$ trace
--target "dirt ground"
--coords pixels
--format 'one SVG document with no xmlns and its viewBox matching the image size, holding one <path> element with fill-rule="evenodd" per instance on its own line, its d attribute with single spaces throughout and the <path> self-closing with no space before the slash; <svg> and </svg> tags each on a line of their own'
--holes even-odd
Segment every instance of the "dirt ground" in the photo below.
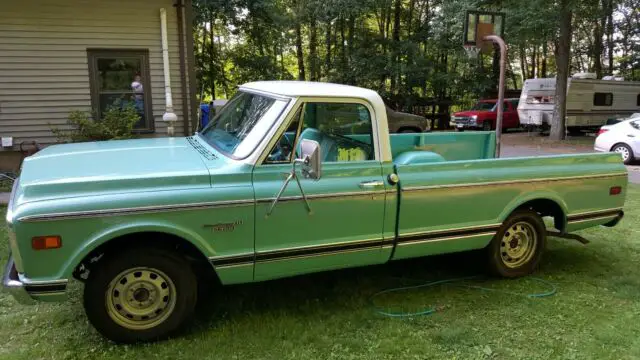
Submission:
<svg viewBox="0 0 640 360">
<path fill-rule="evenodd" d="M 548 137 L 543 137 L 536 134 L 530 134 L 525 132 L 513 133 L 504 133 L 502 137 L 501 153 L 501 157 L 538 156 L 543 155 L 566 154 L 588 152 L 594 152 L 593 145 L 595 138 L 587 135 L 578 137 L 571 137 L 564 141 L 560 142 L 548 140 Z M 629 173 L 629 181 L 632 183 L 640 183 L 640 163 L 631 166 L 627 166 Z"/>
</svg>

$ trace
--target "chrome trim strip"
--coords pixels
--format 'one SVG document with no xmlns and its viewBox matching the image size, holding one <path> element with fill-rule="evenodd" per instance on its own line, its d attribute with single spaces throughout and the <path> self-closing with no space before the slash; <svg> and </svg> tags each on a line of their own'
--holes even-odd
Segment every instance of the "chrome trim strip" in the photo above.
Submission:
<svg viewBox="0 0 640 360">
<path fill-rule="evenodd" d="M 568 220 L 568 223 L 571 224 L 575 224 L 579 223 L 592 221 L 603 220 L 617 217 L 620 214 L 610 214 L 612 215 L 607 215 L 603 216 L 586 218 L 584 219 L 572 220 Z"/>
<path fill-rule="evenodd" d="M 366 196 L 385 195 L 387 191 L 356 191 L 352 192 L 331 193 L 327 194 L 312 194 L 306 195 L 307 199 L 324 199 L 340 197 L 349 197 Z M 290 196 L 282 197 L 278 200 L 281 202 L 286 201 L 301 200 L 303 199 L 301 195 L 296 196 Z M 273 202 L 275 198 L 264 198 L 256 200 L 259 203 Z M 392 192 L 395 193 L 395 191 Z"/>
<path fill-rule="evenodd" d="M 138 207 L 96 210 L 79 211 L 59 213 L 54 213 L 39 215 L 29 215 L 22 217 L 16 220 L 23 222 L 29 222 L 52 221 L 96 217 L 104 217 L 125 215 L 138 214 L 145 214 L 165 212 L 195 210 L 223 207 L 229 207 L 243 205 L 251 205 L 256 202 L 252 199 L 247 199 L 243 200 L 235 200 L 208 202 L 185 204 L 159 205 Z"/>
<path fill-rule="evenodd" d="M 601 210 L 585 212 L 569 214 L 568 213 L 567 218 L 588 215 L 594 215 L 598 214 L 612 212 L 621 211 L 623 210 L 622 206 L 617 208 L 612 208 Z"/>
<path fill-rule="evenodd" d="M 319 249 L 329 248 L 344 245 L 348 245 L 365 244 L 374 243 L 378 242 L 382 244 L 383 240 L 382 238 L 377 238 L 373 239 L 369 239 L 350 241 L 337 242 L 326 244 L 311 245 L 285 248 L 276 250 L 270 250 L 266 251 L 256 252 L 256 256 L 265 255 L 270 255 L 285 252 L 303 250 L 308 250 L 316 248 Z"/>
<path fill-rule="evenodd" d="M 411 236 L 424 235 L 431 235 L 441 233 L 445 234 L 448 233 L 469 230 L 481 230 L 489 228 L 496 228 L 502 226 L 502 223 L 496 223 L 492 224 L 483 225 L 475 226 L 469 226 L 465 227 L 455 228 L 436 230 L 425 232 L 420 232 L 404 233 L 399 235 L 399 238 Z"/>
<path fill-rule="evenodd" d="M 587 179 L 610 178 L 628 176 L 628 173 L 619 173 L 617 174 L 591 175 L 564 177 L 549 178 L 533 179 L 529 179 L 509 180 L 490 182 L 467 183 L 457 184 L 428 185 L 424 186 L 411 186 L 400 189 L 404 192 L 427 190 L 435 189 L 452 188 L 479 187 L 505 185 L 525 183 L 551 182 Z"/>
<path fill-rule="evenodd" d="M 462 239 L 483 236 L 493 236 L 498 232 L 494 231 L 492 232 L 486 232 L 474 234 L 465 235 L 461 236 L 454 236 L 438 238 L 419 240 L 404 242 L 398 242 L 397 246 L 415 245 L 420 244 L 438 242 L 445 241 Z"/>
<path fill-rule="evenodd" d="M 260 259 L 255 262 L 257 263 L 267 263 L 281 261 L 286 260 L 290 260 L 303 258 L 316 257 L 330 255 L 334 255 L 350 253 L 364 251 L 376 251 L 381 250 L 376 247 L 362 247 L 364 248 L 359 248 L 344 250 L 327 251 L 319 253 L 311 254 L 298 255 L 284 256 L 276 258 L 270 259 Z"/>
</svg>

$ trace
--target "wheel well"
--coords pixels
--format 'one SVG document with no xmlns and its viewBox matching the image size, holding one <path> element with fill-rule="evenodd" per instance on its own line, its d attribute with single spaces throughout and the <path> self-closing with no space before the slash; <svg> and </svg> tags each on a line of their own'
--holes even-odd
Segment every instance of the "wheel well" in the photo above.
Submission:
<svg viewBox="0 0 640 360">
<path fill-rule="evenodd" d="M 527 202 L 519 206 L 516 210 L 523 209 L 530 209 L 538 213 L 542 217 L 553 217 L 554 227 L 561 232 L 564 232 L 566 227 L 566 219 L 565 214 L 561 206 L 556 202 L 552 200 L 546 199 L 535 199 Z"/>
<path fill-rule="evenodd" d="M 194 267 L 197 277 L 208 277 L 219 280 L 207 257 L 194 245 L 190 242 L 176 235 L 159 232 L 140 232 L 128 234 L 114 238 L 99 246 L 84 257 L 80 263 L 75 268 L 73 272 L 73 277 L 81 281 L 85 281 L 92 267 L 95 267 L 101 260 L 110 255 L 125 249 L 150 247 L 161 248 L 178 253 L 185 257 Z"/>
<path fill-rule="evenodd" d="M 628 147 L 628 145 L 626 143 L 622 142 L 617 142 L 619 143 L 615 143 L 611 148 L 610 151 L 613 151 L 614 150 L 616 146 L 620 145 L 624 145 Z"/>
</svg>

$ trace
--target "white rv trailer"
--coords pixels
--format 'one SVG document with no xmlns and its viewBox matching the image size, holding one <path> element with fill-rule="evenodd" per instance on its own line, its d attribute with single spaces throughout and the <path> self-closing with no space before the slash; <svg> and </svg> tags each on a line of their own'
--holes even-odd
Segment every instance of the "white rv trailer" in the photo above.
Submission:
<svg viewBox="0 0 640 360">
<path fill-rule="evenodd" d="M 566 120 L 566 127 L 568 132 L 578 132 L 582 130 L 596 129 L 600 126 L 605 125 L 608 119 L 627 117 L 636 112 L 640 112 L 640 82 L 627 82 L 620 78 L 606 77 L 601 80 L 596 79 L 594 74 L 576 74 L 568 81 Z M 526 128 L 544 131 L 550 127 L 553 112 L 556 78 L 541 78 L 525 80 L 518 107 L 518 113 L 521 125 Z"/>
</svg>

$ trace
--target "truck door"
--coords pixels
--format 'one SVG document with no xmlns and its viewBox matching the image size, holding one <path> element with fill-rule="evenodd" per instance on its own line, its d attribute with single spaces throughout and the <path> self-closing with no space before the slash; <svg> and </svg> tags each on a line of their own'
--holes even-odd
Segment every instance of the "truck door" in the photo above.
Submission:
<svg viewBox="0 0 640 360">
<path fill-rule="evenodd" d="M 506 100 L 505 99 L 503 110 L 504 111 L 503 116 L 503 128 L 507 129 L 512 128 L 514 128 L 518 126 L 517 121 L 517 115 L 516 108 L 512 105 L 510 101 Z"/>
<path fill-rule="evenodd" d="M 385 244 L 383 234 L 386 192 L 382 172 L 382 165 L 377 154 L 374 132 L 377 125 L 372 108 L 366 102 L 356 99 L 346 101 L 342 99 L 310 101 L 302 103 L 294 116 L 288 120 L 287 129 L 295 128 L 290 124 L 298 124 L 297 135 L 287 137 L 295 141 L 281 139 L 281 143 L 299 144 L 300 139 L 316 140 L 321 145 L 322 177 L 316 181 L 299 177 L 301 185 L 308 199 L 311 211 L 307 211 L 300 191 L 295 181 L 291 181 L 269 215 L 269 210 L 282 186 L 286 175 L 291 170 L 291 157 L 283 159 L 272 155 L 281 152 L 282 145 L 275 144 L 268 157 L 254 168 L 253 181 L 256 200 L 255 255 L 255 280 L 261 280 L 318 271 L 385 262 L 390 252 L 383 252 L 383 244 L 388 251 L 392 242 Z"/>
</svg>

